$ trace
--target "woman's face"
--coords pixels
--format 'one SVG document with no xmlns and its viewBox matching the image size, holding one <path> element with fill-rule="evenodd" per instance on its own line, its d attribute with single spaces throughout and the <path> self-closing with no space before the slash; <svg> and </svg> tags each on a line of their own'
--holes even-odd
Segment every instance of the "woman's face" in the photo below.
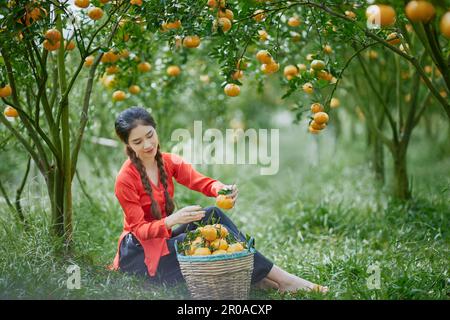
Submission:
<svg viewBox="0 0 450 320">
<path fill-rule="evenodd" d="M 150 159 L 154 159 L 157 149 L 159 143 L 158 138 L 156 131 L 154 127 L 149 125 L 139 125 L 131 130 L 128 141 L 128 144 L 131 148 L 141 160 Z"/>
</svg>

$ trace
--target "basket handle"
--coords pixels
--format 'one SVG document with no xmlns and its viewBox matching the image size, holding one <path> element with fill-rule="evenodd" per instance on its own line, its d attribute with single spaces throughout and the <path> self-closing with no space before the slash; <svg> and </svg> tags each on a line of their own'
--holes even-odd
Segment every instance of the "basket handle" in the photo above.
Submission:
<svg viewBox="0 0 450 320">
<path fill-rule="evenodd" d="M 254 237 L 250 237 L 250 238 L 247 243 L 248 252 L 249 251 L 253 250 L 251 249 L 256 250 L 254 249 L 255 243 Z"/>
<path fill-rule="evenodd" d="M 177 239 L 176 241 L 175 239 L 174 244 L 176 255 L 179 255 L 177 242 L 179 241 Z"/>
</svg>

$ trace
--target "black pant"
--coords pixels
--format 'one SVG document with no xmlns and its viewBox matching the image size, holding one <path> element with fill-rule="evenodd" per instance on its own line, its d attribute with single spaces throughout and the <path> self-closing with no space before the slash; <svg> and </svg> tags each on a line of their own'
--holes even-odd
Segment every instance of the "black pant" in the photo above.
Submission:
<svg viewBox="0 0 450 320">
<path fill-rule="evenodd" d="M 152 277 L 148 275 L 147 267 L 144 262 L 144 251 L 138 240 L 130 233 L 125 236 L 120 244 L 119 255 L 119 266 L 122 271 L 133 274 L 145 276 L 152 282 L 159 283 L 174 284 L 181 281 L 184 281 L 176 255 L 174 244 L 175 240 L 179 242 L 185 241 L 186 233 L 190 230 L 194 230 L 198 227 L 193 223 L 189 223 L 180 226 L 172 231 L 172 237 L 166 240 L 170 254 L 161 257 L 155 276 Z M 245 235 L 241 233 L 233 222 L 217 207 L 207 207 L 204 218 L 200 221 L 205 224 L 210 223 L 213 216 L 216 223 L 223 224 L 234 237 L 239 241 L 246 241 Z M 273 268 L 273 263 L 256 250 L 254 257 L 254 267 L 251 282 L 256 283 L 262 280 L 269 272 Z"/>
</svg>

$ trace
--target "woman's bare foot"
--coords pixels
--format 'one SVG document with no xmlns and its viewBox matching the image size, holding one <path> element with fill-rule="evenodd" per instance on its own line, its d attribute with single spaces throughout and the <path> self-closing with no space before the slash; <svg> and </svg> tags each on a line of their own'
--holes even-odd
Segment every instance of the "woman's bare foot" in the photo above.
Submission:
<svg viewBox="0 0 450 320">
<path fill-rule="evenodd" d="M 308 281 L 297 276 L 289 273 L 275 265 L 271 269 L 265 279 L 271 280 L 271 282 L 275 282 L 278 286 L 278 292 L 296 292 L 300 290 L 321 292 L 324 293 L 328 292 L 328 287 L 321 286 Z"/>
<path fill-rule="evenodd" d="M 290 275 L 290 276 L 281 283 L 280 282 L 279 291 L 282 292 L 296 292 L 300 290 L 319 292 L 324 293 L 328 292 L 328 287 L 323 286 L 319 285 L 298 277 L 294 275 Z"/>
<path fill-rule="evenodd" d="M 257 289 L 258 288 L 264 290 L 272 289 L 276 289 L 279 290 L 279 286 L 278 283 L 267 278 L 265 278 L 256 284 Z"/>
<path fill-rule="evenodd" d="M 327 286 L 323 286 L 316 284 L 314 284 L 313 288 L 311 290 L 315 292 L 326 293 L 330 290 L 329 289 Z"/>
</svg>

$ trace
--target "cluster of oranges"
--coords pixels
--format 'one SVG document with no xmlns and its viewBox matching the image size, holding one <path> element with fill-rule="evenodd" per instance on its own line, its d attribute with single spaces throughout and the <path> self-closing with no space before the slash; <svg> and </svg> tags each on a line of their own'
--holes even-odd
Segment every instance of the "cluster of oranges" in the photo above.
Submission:
<svg viewBox="0 0 450 320">
<path fill-rule="evenodd" d="M 414 0 L 407 3 L 405 7 L 405 13 L 407 17 L 411 22 L 424 23 L 428 23 L 433 20 L 436 14 L 436 10 L 431 2 L 422 0 L 416 1 Z M 396 20 L 396 13 L 393 7 L 385 4 L 374 4 L 366 8 L 366 15 L 368 23 L 374 25 L 381 27 L 388 27 L 393 25 Z M 449 12 L 444 13 L 439 24 L 441 33 L 446 37 L 450 39 L 450 10 Z M 346 12 L 347 17 L 355 19 L 355 15 L 350 12 Z M 394 36 L 390 35 L 391 39 Z"/>
<path fill-rule="evenodd" d="M 330 72 L 325 69 L 326 64 L 323 60 L 313 59 L 313 55 L 309 54 L 307 57 L 307 60 L 311 61 L 309 72 L 310 75 L 318 79 L 328 81 L 331 83 L 335 83 L 337 80 Z M 299 75 L 300 72 L 308 72 L 306 64 L 298 64 L 296 65 L 287 65 L 284 69 L 284 76 L 288 81 Z M 314 94 L 314 85 L 310 82 L 305 82 L 302 87 L 303 92 L 310 94 Z M 328 45 L 324 45 L 324 52 L 328 54 L 332 53 L 332 48 Z"/>
<path fill-rule="evenodd" d="M 229 254 L 239 252 L 245 250 L 245 243 L 235 241 L 225 226 L 221 224 L 209 224 L 204 226 L 199 227 L 195 230 L 188 233 L 185 241 L 181 244 L 182 250 L 186 256 L 203 256 L 210 255 Z"/>
<path fill-rule="evenodd" d="M 236 70 L 231 74 L 231 78 L 234 80 L 238 80 L 242 78 L 244 74 L 243 72 L 248 66 L 247 62 L 242 59 L 239 59 L 236 64 Z M 224 87 L 224 91 L 227 96 L 234 97 L 239 95 L 240 93 L 240 88 L 237 84 L 231 83 L 229 83 Z"/>
<path fill-rule="evenodd" d="M 313 60 L 312 61 L 312 55 L 307 56 L 307 60 L 311 60 L 310 70 L 309 71 L 310 74 L 318 79 L 329 81 L 333 83 L 337 80 L 335 79 L 331 73 L 325 70 L 325 62 L 322 60 Z M 305 93 L 309 94 L 313 94 L 314 90 L 312 83 L 308 82 L 307 82 L 303 84 L 302 88 Z M 301 65 L 303 71 L 307 70 L 305 65 Z M 325 49 L 326 47 L 325 46 L 324 50 L 331 50 L 331 46 L 330 49 Z"/>
<path fill-rule="evenodd" d="M 54 51 L 60 48 L 60 41 L 62 38 L 62 36 L 59 30 L 55 29 L 50 29 L 45 32 L 44 37 L 45 39 L 43 43 L 43 47 L 47 50 L 50 51 Z"/>
<path fill-rule="evenodd" d="M 232 23 L 234 16 L 234 14 L 232 10 L 223 8 L 219 8 L 218 11 L 217 15 L 217 19 L 213 22 L 213 31 L 217 31 L 218 27 L 219 28 L 225 33 L 229 31 L 232 27 Z"/>
<path fill-rule="evenodd" d="M 329 119 L 328 113 L 324 112 L 324 107 L 319 103 L 313 103 L 311 106 L 311 111 L 313 115 L 312 119 L 309 124 L 309 132 L 316 134 L 318 133 L 325 128 Z"/>
<path fill-rule="evenodd" d="M 232 27 L 234 16 L 234 12 L 226 7 L 226 0 L 208 0 L 207 5 L 211 11 L 216 11 L 216 18 L 213 22 L 212 31 L 215 32 L 220 28 L 224 33 L 228 32 Z M 238 84 L 232 83 L 227 83 L 224 88 L 224 92 L 227 96 L 232 97 L 237 97 L 240 93 L 240 88 Z M 243 71 L 238 67 L 231 76 L 232 80 L 237 80 L 243 77 Z"/>
<path fill-rule="evenodd" d="M 120 73 L 120 68 L 116 64 L 120 59 L 124 59 L 129 58 L 130 54 L 128 50 L 124 49 L 123 51 L 117 52 L 112 50 L 105 52 L 102 56 L 100 60 L 101 63 L 107 65 L 105 69 L 106 74 L 102 76 L 100 80 L 103 85 L 108 88 L 112 88 L 116 82 L 115 74 Z M 136 66 L 138 73 L 146 73 L 152 71 L 152 66 L 149 62 L 143 61 L 136 57 L 134 61 L 139 62 Z M 123 90 L 118 90 L 113 92 L 112 97 L 114 101 L 121 101 L 127 99 L 127 94 Z M 134 84 L 129 86 L 128 90 L 130 94 L 140 94 L 141 89 L 138 85 Z M 95 57 L 91 55 L 85 58 L 84 67 L 90 67 L 94 63 Z"/>
<path fill-rule="evenodd" d="M 277 72 L 279 69 L 279 63 L 277 63 L 270 53 L 266 50 L 259 50 L 256 54 L 256 59 L 262 64 L 261 67 L 261 71 L 265 74 L 271 74 Z"/>
<path fill-rule="evenodd" d="M 100 62 L 108 65 L 105 69 L 105 73 L 100 80 L 105 87 L 112 88 L 116 85 L 116 79 L 115 75 L 119 73 L 120 69 L 115 63 L 121 58 L 125 59 L 129 57 L 130 53 L 125 49 L 120 53 L 112 51 L 104 53 Z M 183 38 L 176 36 L 176 46 L 178 47 L 182 46 L 188 49 L 197 48 L 201 42 L 200 36 L 195 35 L 188 35 Z M 161 26 L 161 32 L 166 32 L 172 30 L 180 29 L 183 26 L 180 20 L 164 21 Z M 151 72 L 152 66 L 149 62 L 143 61 L 141 63 L 139 57 L 134 57 L 134 61 L 139 62 L 137 65 L 137 71 L 141 73 Z M 166 69 L 166 74 L 170 77 L 178 77 L 181 73 L 181 68 L 176 65 L 169 65 Z M 117 90 L 112 93 L 112 101 L 124 101 L 128 96 L 126 92 L 122 90 Z M 141 88 L 135 84 L 131 84 L 128 89 L 128 93 L 135 95 L 141 93 Z M 89 0 L 80 0 L 75 1 L 75 5 L 81 8 L 87 8 L 91 5 Z M 93 65 L 95 57 L 91 55 L 85 58 L 84 66 L 89 67 Z M 143 1 L 141 0 L 130 0 L 130 5 L 143 6 Z M 126 24 L 127 19 L 122 19 L 118 25 L 122 27 Z M 227 17 L 230 16 L 231 11 L 227 9 L 223 9 Z M 101 0 L 100 2 L 104 4 L 110 1 L 108 0 Z M 219 12 L 219 17 L 222 18 L 222 11 Z M 128 35 L 123 36 L 128 39 Z"/>
<path fill-rule="evenodd" d="M 259 50 L 256 55 L 256 59 L 261 63 L 261 71 L 265 74 L 271 74 L 275 73 L 279 70 L 280 66 L 267 50 Z M 224 87 L 224 91 L 227 96 L 234 97 L 240 95 L 240 87 L 233 83 L 229 83 Z M 242 69 L 245 69 L 242 64 L 240 59 L 237 64 L 237 69 L 231 76 L 233 80 L 237 80 L 243 77 L 243 73 Z M 287 66 L 285 69 L 285 74 L 289 79 L 298 74 L 298 69 L 294 66 Z M 258 22 L 264 21 L 265 17 L 264 10 L 256 10 L 253 15 L 253 19 Z M 232 19 L 233 15 L 232 11 L 228 9 L 219 9 L 219 17 Z M 291 17 L 287 23 L 290 27 L 297 27 L 302 23 L 298 17 Z M 261 41 L 266 41 L 268 38 L 268 33 L 264 30 L 259 30 L 258 33 Z M 213 1 L 211 2 L 215 3 L 217 2 Z"/>
<path fill-rule="evenodd" d="M 60 47 L 61 40 L 63 40 L 63 38 L 60 31 L 54 28 L 47 30 L 44 35 L 44 39 L 43 44 L 44 49 L 48 51 L 54 51 L 59 49 Z M 64 49 L 67 51 L 71 51 L 75 49 L 76 45 L 74 41 L 72 40 L 68 41 L 64 40 Z"/>
<path fill-rule="evenodd" d="M 101 8 L 93 6 L 94 7 L 89 8 L 88 11 L 88 15 L 90 19 L 95 20 L 99 20 L 103 17 L 104 13 L 104 12 Z M 90 4 L 90 0 L 75 0 L 74 3 L 77 7 L 84 9 L 89 7 L 91 3 Z M 100 0 L 101 3 L 104 4 L 108 3 L 111 0 Z"/>
</svg>

